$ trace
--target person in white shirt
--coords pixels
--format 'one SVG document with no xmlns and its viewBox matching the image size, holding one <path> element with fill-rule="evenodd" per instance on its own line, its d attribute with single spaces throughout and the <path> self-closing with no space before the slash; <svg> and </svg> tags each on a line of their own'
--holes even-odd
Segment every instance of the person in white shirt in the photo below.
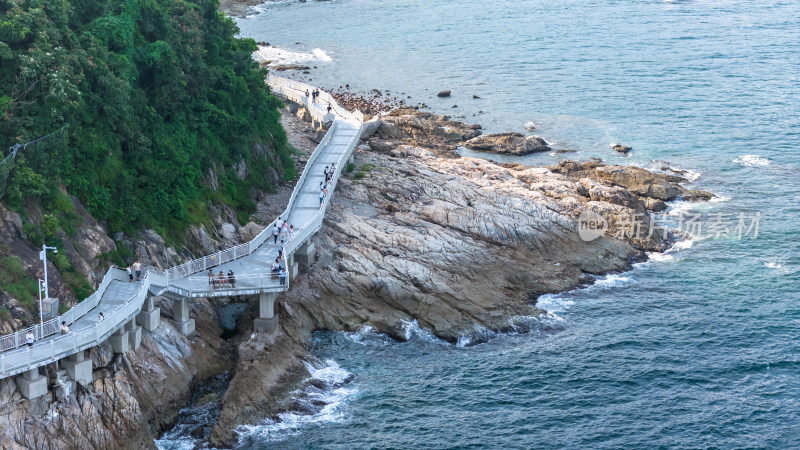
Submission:
<svg viewBox="0 0 800 450">
<path fill-rule="evenodd" d="M 137 259 L 133 265 L 133 270 L 135 271 L 136 275 L 136 280 L 140 282 L 141 272 L 142 266 L 138 259 Z"/>
<path fill-rule="evenodd" d="M 274 227 L 272 232 L 274 240 L 274 243 L 277 243 L 277 240 L 280 233 L 280 227 L 277 226 L 277 223 Z"/>
<path fill-rule="evenodd" d="M 61 334 L 66 334 L 70 333 L 70 331 L 65 321 L 62 321 L 60 329 Z"/>
<path fill-rule="evenodd" d="M 30 353 L 31 350 L 32 352 L 32 348 L 35 338 L 33 333 L 30 329 L 26 334 L 26 343 L 28 347 Z"/>
</svg>

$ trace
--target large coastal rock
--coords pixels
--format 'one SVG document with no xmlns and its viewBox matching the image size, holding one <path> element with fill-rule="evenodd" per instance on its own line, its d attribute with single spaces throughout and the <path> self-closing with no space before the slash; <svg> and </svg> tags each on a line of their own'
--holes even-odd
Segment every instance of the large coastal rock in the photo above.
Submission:
<svg viewBox="0 0 800 450">
<path fill-rule="evenodd" d="M 519 133 L 505 133 L 484 135 L 473 138 L 465 142 L 464 146 L 470 149 L 512 155 L 521 156 L 539 152 L 547 152 L 552 150 L 543 139 L 535 136 L 525 136 Z"/>
<path fill-rule="evenodd" d="M 481 126 L 476 124 L 469 125 L 461 122 L 453 121 L 446 117 L 410 109 L 398 109 L 381 118 L 381 123 L 376 132 L 377 138 L 373 138 L 370 142 L 371 147 L 375 142 L 381 148 L 388 151 L 395 147 L 391 142 L 396 141 L 419 146 L 434 150 L 443 155 L 456 156 L 455 151 L 457 144 L 480 135 Z"/>
<path fill-rule="evenodd" d="M 589 178 L 605 184 L 623 186 L 632 193 L 642 198 L 648 198 L 664 202 L 682 198 L 689 200 L 707 200 L 714 197 L 713 194 L 703 191 L 687 189 L 680 185 L 688 180 L 681 176 L 659 173 L 655 173 L 639 167 L 611 165 L 595 162 L 578 163 L 573 161 L 564 161 L 557 166 L 549 168 L 554 172 L 574 178 Z"/>
<path fill-rule="evenodd" d="M 591 178 L 582 173 L 571 176 L 545 169 L 521 166 L 505 167 L 482 159 L 438 157 L 429 149 L 400 143 L 387 152 L 358 151 L 355 166 L 372 165 L 372 169 L 361 178 L 341 178 L 323 229 L 316 238 L 317 259 L 308 272 L 293 282 L 292 289 L 279 297 L 276 311 L 280 317 L 279 331 L 272 338 L 252 331 L 252 316 L 245 315 L 240 323 L 244 338 L 238 347 L 238 369 L 225 395 L 219 419 L 209 438 L 212 446 L 235 445 L 235 426 L 260 421 L 292 406 L 288 394 L 307 373 L 301 361 L 311 358 L 306 349 L 312 332 L 318 329 L 355 331 L 367 326 L 401 340 L 408 339 L 411 324 L 415 323 L 450 343 L 464 338 L 476 343 L 487 330 L 525 330 L 543 312 L 536 307 L 536 298 L 542 294 L 567 290 L 593 279 L 590 275 L 624 270 L 650 250 L 664 250 L 669 238 L 658 232 L 652 236 L 627 236 L 618 225 L 637 213 L 646 225 L 650 223 L 643 201 L 624 187 Z M 606 234 L 589 242 L 582 239 L 578 229 L 578 219 L 585 210 L 602 216 L 609 224 Z"/>
</svg>

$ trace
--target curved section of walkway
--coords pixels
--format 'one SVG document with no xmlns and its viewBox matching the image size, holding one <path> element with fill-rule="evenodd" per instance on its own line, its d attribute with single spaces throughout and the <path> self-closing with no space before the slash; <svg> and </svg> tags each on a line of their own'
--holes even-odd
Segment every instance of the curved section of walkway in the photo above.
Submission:
<svg viewBox="0 0 800 450">
<path fill-rule="evenodd" d="M 96 345 L 108 339 L 110 335 L 135 319 L 148 295 L 168 295 L 182 298 L 242 295 L 286 291 L 289 287 L 288 282 L 282 286 L 272 275 L 271 266 L 277 255 L 279 246 L 272 237 L 273 221 L 252 241 L 186 263 L 162 272 L 154 269 L 146 271 L 141 281 L 128 282 L 126 271 L 110 268 L 96 292 L 61 316 L 31 328 L 0 337 L 0 378 L 6 378 L 53 362 Z M 314 103 L 304 94 L 313 90 L 312 86 L 279 77 L 270 76 L 266 80 L 275 94 L 300 104 L 307 108 L 317 122 L 330 125 L 328 132 L 310 157 L 294 189 L 286 210 L 281 216 L 295 227 L 296 233 L 284 242 L 285 254 L 291 255 L 321 228 L 324 216 L 340 175 L 359 140 L 363 124 L 363 113 L 344 110 L 328 93 L 320 91 L 320 100 Z M 215 272 L 233 270 L 236 275 L 235 286 L 211 288 L 207 274 L 210 269 Z M 320 205 L 319 184 L 325 180 L 324 168 L 336 164 L 336 171 L 328 187 L 329 196 Z M 30 349 L 25 344 L 25 336 L 30 329 L 36 335 L 36 341 Z M 70 324 L 70 333 L 65 335 L 57 334 L 62 320 Z M 104 320 L 99 320 L 100 311 L 104 316 Z"/>
</svg>

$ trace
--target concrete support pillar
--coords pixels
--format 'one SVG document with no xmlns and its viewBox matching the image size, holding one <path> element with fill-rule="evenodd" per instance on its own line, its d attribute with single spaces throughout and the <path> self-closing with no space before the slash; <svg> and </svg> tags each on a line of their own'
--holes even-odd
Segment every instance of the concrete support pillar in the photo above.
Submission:
<svg viewBox="0 0 800 450">
<path fill-rule="evenodd" d="M 137 325 L 136 320 L 132 318 L 125 326 L 126 331 L 128 335 L 129 341 L 129 347 L 134 351 L 138 349 L 141 344 L 141 327 Z"/>
<path fill-rule="evenodd" d="M 65 369 L 67 376 L 78 383 L 85 386 L 93 382 L 92 365 L 92 361 L 85 358 L 85 351 L 80 351 L 60 361 L 61 366 Z"/>
<path fill-rule="evenodd" d="M 309 241 L 304 244 L 300 247 L 297 250 L 293 255 L 294 261 L 298 266 L 300 272 L 306 272 L 308 269 L 311 263 L 313 263 L 316 252 L 315 247 L 313 243 Z"/>
<path fill-rule="evenodd" d="M 29 400 L 43 396 L 47 393 L 47 379 L 39 373 L 39 368 L 34 368 L 23 373 L 15 379 L 18 388 L 22 395 Z"/>
<path fill-rule="evenodd" d="M 254 330 L 270 333 L 274 333 L 277 328 L 278 322 L 278 317 L 274 311 L 274 304 L 277 297 L 277 293 L 261 293 L 258 298 L 259 306 L 259 317 L 254 320 Z"/>
<path fill-rule="evenodd" d="M 153 296 L 148 296 L 144 304 L 140 313 L 136 317 L 136 323 L 138 324 L 146 330 L 152 332 L 160 325 L 160 308 L 154 307 L 154 300 Z"/>
<path fill-rule="evenodd" d="M 195 333 L 195 320 L 190 318 L 190 312 L 187 298 L 186 299 L 175 300 L 173 306 L 173 314 L 175 321 L 175 325 L 179 332 L 185 336 L 189 337 Z"/>
<path fill-rule="evenodd" d="M 299 267 L 297 262 L 293 260 L 288 264 L 287 271 L 288 277 L 290 285 L 294 282 L 296 278 L 299 273 Z"/>
<path fill-rule="evenodd" d="M 110 336 L 109 340 L 112 346 L 113 353 L 127 353 L 129 349 L 129 341 L 128 335 L 124 326 L 119 329 Z"/>
</svg>

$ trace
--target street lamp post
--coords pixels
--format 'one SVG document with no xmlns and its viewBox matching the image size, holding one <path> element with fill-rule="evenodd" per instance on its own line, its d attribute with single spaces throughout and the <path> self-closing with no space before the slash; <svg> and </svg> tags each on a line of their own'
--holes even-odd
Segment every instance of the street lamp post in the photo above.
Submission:
<svg viewBox="0 0 800 450">
<path fill-rule="evenodd" d="M 53 250 L 57 254 L 57 247 L 49 247 L 44 244 L 42 246 L 42 250 L 39 255 L 41 260 L 43 261 L 44 273 L 43 287 L 40 283 L 40 326 L 43 325 L 42 298 L 41 292 L 44 291 L 44 299 L 49 298 L 48 282 L 47 263 L 47 250 Z M 43 327 L 41 331 L 43 334 Z"/>
<path fill-rule="evenodd" d="M 40 339 L 43 333 L 43 313 L 42 308 L 43 310 L 42 299 L 43 301 L 42 293 L 44 290 L 44 286 L 43 281 L 42 279 L 38 279 L 39 302 L 40 322 Z"/>
</svg>

